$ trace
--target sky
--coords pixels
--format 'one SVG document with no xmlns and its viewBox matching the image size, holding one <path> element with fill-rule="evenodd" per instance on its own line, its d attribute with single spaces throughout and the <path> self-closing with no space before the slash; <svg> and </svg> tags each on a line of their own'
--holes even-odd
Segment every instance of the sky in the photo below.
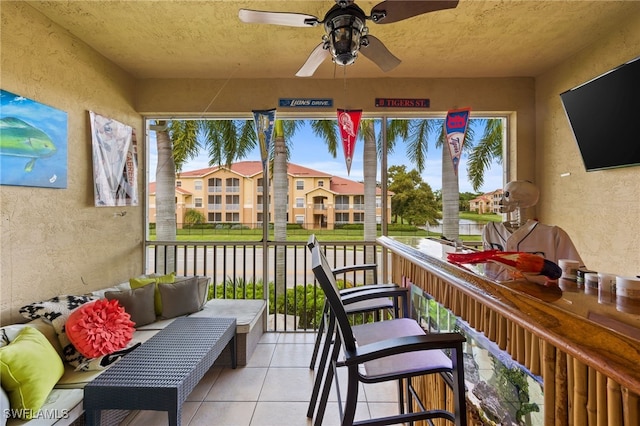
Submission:
<svg viewBox="0 0 640 426">
<path fill-rule="evenodd" d="M 292 140 L 292 148 L 289 162 L 344 178 L 359 181 L 363 181 L 363 150 L 364 142 L 360 139 L 356 143 L 350 174 L 348 174 L 343 152 L 340 146 L 336 158 L 332 158 L 327 149 L 324 140 L 313 135 L 310 128 L 306 127 L 297 131 Z M 429 184 L 434 191 L 442 189 L 441 174 L 441 149 L 435 147 L 435 142 L 430 137 L 425 167 L 421 174 L 423 180 Z M 478 192 L 490 192 L 503 187 L 502 176 L 502 166 L 494 162 L 485 173 L 485 182 Z M 416 167 L 408 162 L 405 151 L 405 145 L 401 142 L 396 145 L 395 152 L 388 156 L 388 166 L 399 165 L 405 165 L 408 171 Z M 463 153 L 459 166 L 459 192 L 475 192 L 469 182 L 466 170 L 467 154 Z M 149 175 L 151 181 L 155 181 L 155 171 L 157 162 L 155 136 L 155 132 L 150 131 L 150 140 Z M 183 166 L 182 171 L 188 171 L 209 167 L 208 158 L 204 153 Z M 247 158 L 238 161 L 255 160 L 260 160 L 260 154 L 257 147 Z M 475 133 L 476 137 L 481 137 L 482 129 L 477 129 Z M 380 181 L 380 171 L 376 177 Z"/>
</svg>

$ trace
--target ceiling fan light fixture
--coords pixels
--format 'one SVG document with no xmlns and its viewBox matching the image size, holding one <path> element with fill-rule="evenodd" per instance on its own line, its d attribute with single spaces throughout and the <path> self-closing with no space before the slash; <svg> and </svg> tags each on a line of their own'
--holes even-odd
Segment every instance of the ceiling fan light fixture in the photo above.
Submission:
<svg viewBox="0 0 640 426">
<path fill-rule="evenodd" d="M 365 24 L 367 20 L 380 24 L 392 23 L 423 14 L 440 10 L 455 8 L 460 0 L 434 0 L 416 1 L 384 0 L 372 8 L 369 16 L 352 0 L 334 0 L 336 4 L 329 9 L 322 20 L 315 16 L 300 13 L 263 11 L 246 9 L 240 9 L 239 17 L 242 22 L 271 24 L 298 27 L 314 27 L 323 23 L 325 33 L 322 37 L 322 42 L 315 47 L 295 76 L 308 77 L 312 75 L 325 59 L 330 56 L 336 65 L 346 66 L 354 63 L 361 49 L 364 56 L 373 62 L 384 72 L 391 71 L 402 62 L 391 53 L 381 41 L 370 33 Z"/>
<path fill-rule="evenodd" d="M 346 66 L 355 62 L 360 48 L 362 36 L 368 32 L 364 20 L 359 17 L 352 14 L 338 14 L 328 19 L 325 23 L 329 44 L 329 49 L 334 60 L 337 64 Z"/>
</svg>

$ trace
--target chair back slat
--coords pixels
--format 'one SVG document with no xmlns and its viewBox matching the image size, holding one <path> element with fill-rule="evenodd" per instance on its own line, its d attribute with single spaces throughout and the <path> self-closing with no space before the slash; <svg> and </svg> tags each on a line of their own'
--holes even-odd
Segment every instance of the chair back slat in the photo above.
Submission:
<svg viewBox="0 0 640 426">
<path fill-rule="evenodd" d="M 316 278 L 324 292 L 326 299 L 335 318 L 338 326 L 338 330 L 341 336 L 345 351 L 352 354 L 356 348 L 356 344 L 349 320 L 343 305 L 340 294 L 333 271 L 317 243 L 312 249 L 312 269 Z"/>
</svg>

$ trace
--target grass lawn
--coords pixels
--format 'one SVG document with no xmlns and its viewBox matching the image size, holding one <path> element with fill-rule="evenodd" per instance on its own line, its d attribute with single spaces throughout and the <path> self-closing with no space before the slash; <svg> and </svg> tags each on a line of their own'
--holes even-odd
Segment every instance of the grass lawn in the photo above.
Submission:
<svg viewBox="0 0 640 426">
<path fill-rule="evenodd" d="M 177 235 L 177 241 L 216 241 L 233 242 L 262 241 L 262 232 L 257 229 L 255 233 L 250 230 L 226 230 L 216 233 L 209 230 L 205 233 L 200 230 L 194 230 L 190 233 L 182 232 Z M 296 232 L 287 232 L 287 241 L 296 242 L 306 242 L 310 234 L 314 233 L 320 238 L 329 241 L 361 241 L 363 238 L 362 232 L 356 233 L 352 230 L 348 231 L 336 230 L 296 230 Z M 431 233 L 421 230 L 414 232 L 389 232 L 389 236 L 395 237 L 399 236 L 410 237 L 439 237 L 441 234 Z M 481 235 L 460 235 L 460 239 L 464 241 L 481 241 Z M 151 241 L 155 240 L 154 234 L 149 237 Z M 273 233 L 270 233 L 269 239 L 273 239 Z"/>
<path fill-rule="evenodd" d="M 184 229 L 178 230 L 177 241 L 227 241 L 231 242 L 242 241 L 262 241 L 263 229 L 226 229 Z M 363 237 L 361 229 L 310 230 L 300 229 L 287 229 L 287 241 L 298 242 L 306 242 L 310 234 L 314 233 L 320 238 L 332 241 L 360 241 Z M 482 223 L 492 221 L 499 222 L 503 221 L 501 215 L 495 214 L 485 214 L 481 215 L 471 212 L 460 212 L 460 219 L 472 220 Z M 417 228 L 410 231 L 395 231 L 391 225 L 389 233 L 390 236 L 419 237 L 439 237 L 439 234 Z M 481 241 L 481 235 L 459 235 L 463 241 Z M 155 229 L 153 229 L 150 236 L 150 240 L 155 240 Z M 273 230 L 269 230 L 269 239 L 273 239 Z"/>
<path fill-rule="evenodd" d="M 193 229 L 184 229 L 178 231 L 177 239 L 180 241 L 227 241 L 231 242 L 240 241 L 261 241 L 263 236 L 262 229 Z M 311 234 L 315 234 L 320 238 L 332 241 L 360 241 L 364 238 L 362 230 L 344 230 L 340 229 L 332 230 L 317 230 L 295 229 L 287 229 L 287 241 L 298 242 L 306 242 Z M 431 236 L 440 236 L 421 229 L 416 229 L 415 231 L 393 232 L 388 232 L 392 236 L 424 237 Z M 268 239 L 273 239 L 273 230 L 270 230 Z M 151 240 L 155 239 L 155 235 L 151 235 Z M 382 235 L 379 231 L 378 235 Z"/>
</svg>

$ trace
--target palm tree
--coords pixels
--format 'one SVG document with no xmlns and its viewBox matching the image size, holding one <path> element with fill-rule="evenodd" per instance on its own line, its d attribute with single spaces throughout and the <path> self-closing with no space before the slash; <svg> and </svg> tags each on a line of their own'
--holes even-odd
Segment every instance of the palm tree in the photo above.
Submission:
<svg viewBox="0 0 640 426">
<path fill-rule="evenodd" d="M 192 152 L 197 149 L 196 135 L 198 125 L 193 121 L 178 121 L 174 120 L 169 122 L 165 121 L 159 122 L 151 128 L 156 130 L 157 151 L 156 186 L 156 238 L 160 241 L 176 241 L 176 220 L 175 183 L 176 171 L 180 169 L 185 160 L 193 156 Z M 175 271 L 175 257 L 173 251 L 158 252 L 156 269 L 171 272 Z"/>
<path fill-rule="evenodd" d="M 442 124 L 442 120 L 426 119 L 414 119 L 408 120 L 396 119 L 392 119 L 389 123 L 387 131 L 388 148 L 391 153 L 397 144 L 399 139 L 405 142 L 406 155 L 409 162 L 413 164 L 420 173 L 425 169 L 428 150 L 428 137 L 432 132 L 437 131 L 441 132 Z"/>
<path fill-rule="evenodd" d="M 374 242 L 377 236 L 376 206 L 377 170 L 377 147 L 374 120 L 365 120 L 361 123 L 362 127 L 361 133 L 364 141 L 363 159 L 364 197 L 364 242 Z M 366 263 L 375 263 L 375 253 L 372 251 L 367 251 Z"/>
<path fill-rule="evenodd" d="M 210 158 L 210 165 L 220 165 L 224 162 L 228 167 L 234 160 L 245 157 L 256 144 L 255 131 L 251 120 L 242 121 L 226 120 L 159 120 L 150 129 L 156 131 L 156 137 L 158 161 L 156 171 L 156 237 L 158 241 L 176 241 L 176 220 L 175 185 L 176 173 L 181 171 L 183 164 L 190 159 L 194 158 L 202 148 L 206 149 Z M 156 269 L 168 272 L 175 271 L 175 260 L 172 252 L 158 253 Z M 204 141 L 199 140 L 199 136 L 204 136 Z"/>
<path fill-rule="evenodd" d="M 426 162 L 429 134 L 435 131 L 439 134 L 435 145 L 442 148 L 442 180 L 443 220 L 443 237 L 456 241 L 459 237 L 459 181 L 444 143 L 445 139 L 443 128 L 444 119 L 390 119 L 387 128 L 387 147 L 389 152 L 393 152 L 399 140 L 405 141 L 407 158 L 419 172 L 423 172 Z M 470 151 L 468 169 L 468 174 L 475 191 L 484 183 L 484 173 L 493 159 L 502 160 L 503 119 L 497 119 L 481 119 L 479 124 L 484 125 L 483 137 L 478 145 L 473 146 L 474 126 L 468 127 L 463 146 L 464 151 Z M 366 119 L 361 122 L 360 138 L 364 139 L 364 152 L 365 218 L 364 241 L 375 241 L 376 236 L 375 205 L 376 171 L 377 167 L 375 149 L 380 156 L 383 144 L 376 144 L 373 119 Z M 367 263 L 374 259 L 365 259 Z"/>
<path fill-rule="evenodd" d="M 467 130 L 462 150 L 470 151 L 467 172 L 474 190 L 478 190 L 484 182 L 484 174 L 492 160 L 497 159 L 501 164 L 502 160 L 503 132 L 503 119 L 471 119 L 471 123 L 484 125 L 483 136 L 477 145 L 473 147 L 474 133 L 474 126 L 470 125 Z M 445 145 L 444 128 L 437 141 L 437 145 L 442 146 L 442 171 L 443 237 L 453 241 L 459 240 L 459 179 L 454 171 L 451 159 Z"/>
<path fill-rule="evenodd" d="M 377 163 L 378 155 L 382 155 L 382 147 L 378 142 L 382 142 L 382 135 L 376 136 L 375 126 L 377 119 L 363 119 L 360 124 L 360 131 L 358 137 L 364 141 L 363 158 L 364 198 L 365 208 L 364 219 L 364 240 L 369 242 L 375 241 L 377 234 L 376 209 Z M 407 157 L 415 164 L 419 171 L 423 171 L 426 158 L 428 133 L 433 127 L 431 120 L 413 120 L 393 119 L 388 123 L 386 136 L 389 151 L 392 152 L 396 143 L 400 139 L 407 141 Z M 336 155 L 337 137 L 335 121 L 322 120 L 323 127 L 314 128 L 316 135 L 324 138 L 334 159 Z M 372 251 L 364 262 L 374 262 L 374 253 Z M 312 125 L 319 123 L 315 120 Z"/>
<path fill-rule="evenodd" d="M 439 139 L 442 147 L 442 217 L 442 236 L 448 240 L 455 241 L 459 239 L 459 180 L 458 175 L 455 171 L 451 159 L 449 151 L 446 144 L 444 132 L 443 131 Z M 463 146 L 467 145 L 469 132 L 467 132 Z"/>
<path fill-rule="evenodd" d="M 409 161 L 414 164 L 419 172 L 423 171 L 426 160 L 428 135 L 435 130 L 439 133 L 435 145 L 442 148 L 442 189 L 443 211 L 443 237 L 456 241 L 459 237 L 459 184 L 458 177 L 455 173 L 448 151 L 445 147 L 444 123 L 444 119 L 415 119 L 409 120 L 393 119 L 389 121 L 387 132 L 387 140 L 388 150 L 392 152 L 398 140 L 403 140 L 406 144 L 406 154 Z M 463 150 L 471 151 L 468 169 L 469 177 L 476 191 L 484 181 L 484 173 L 493 159 L 502 160 L 502 128 L 503 119 L 482 119 L 480 124 L 484 124 L 484 134 L 479 144 L 474 147 L 472 142 L 474 138 L 474 127 L 470 125 L 464 139 Z M 378 151 L 381 155 L 381 146 Z"/>
<path fill-rule="evenodd" d="M 364 141 L 363 158 L 364 200 L 364 242 L 374 242 L 377 236 L 376 205 L 377 173 L 377 156 L 382 154 L 382 148 L 378 141 L 382 141 L 382 136 L 376 139 L 375 119 L 363 119 L 360 123 L 360 130 L 358 137 Z M 407 149 L 409 158 L 414 161 L 419 169 L 423 169 L 426 155 L 427 139 L 429 120 L 392 120 L 387 127 L 388 150 L 392 151 L 396 141 L 400 138 L 410 141 Z M 330 154 L 336 157 L 337 135 L 335 122 L 331 120 L 313 121 L 315 135 L 325 138 Z M 366 251 L 365 258 L 365 263 L 375 263 L 375 251 Z"/>
<path fill-rule="evenodd" d="M 276 120 L 273 128 L 274 143 L 270 154 L 273 164 L 273 186 L 274 192 L 273 196 L 274 214 L 274 240 L 277 242 L 286 242 L 287 220 L 288 173 L 289 148 L 286 141 L 291 139 L 302 122 L 291 120 Z M 285 261 L 285 246 L 280 245 L 276 247 L 276 263 L 275 286 L 276 295 L 285 293 L 285 282 L 286 278 Z M 268 213 L 266 212 L 267 217 L 262 223 L 268 223 Z"/>
</svg>

